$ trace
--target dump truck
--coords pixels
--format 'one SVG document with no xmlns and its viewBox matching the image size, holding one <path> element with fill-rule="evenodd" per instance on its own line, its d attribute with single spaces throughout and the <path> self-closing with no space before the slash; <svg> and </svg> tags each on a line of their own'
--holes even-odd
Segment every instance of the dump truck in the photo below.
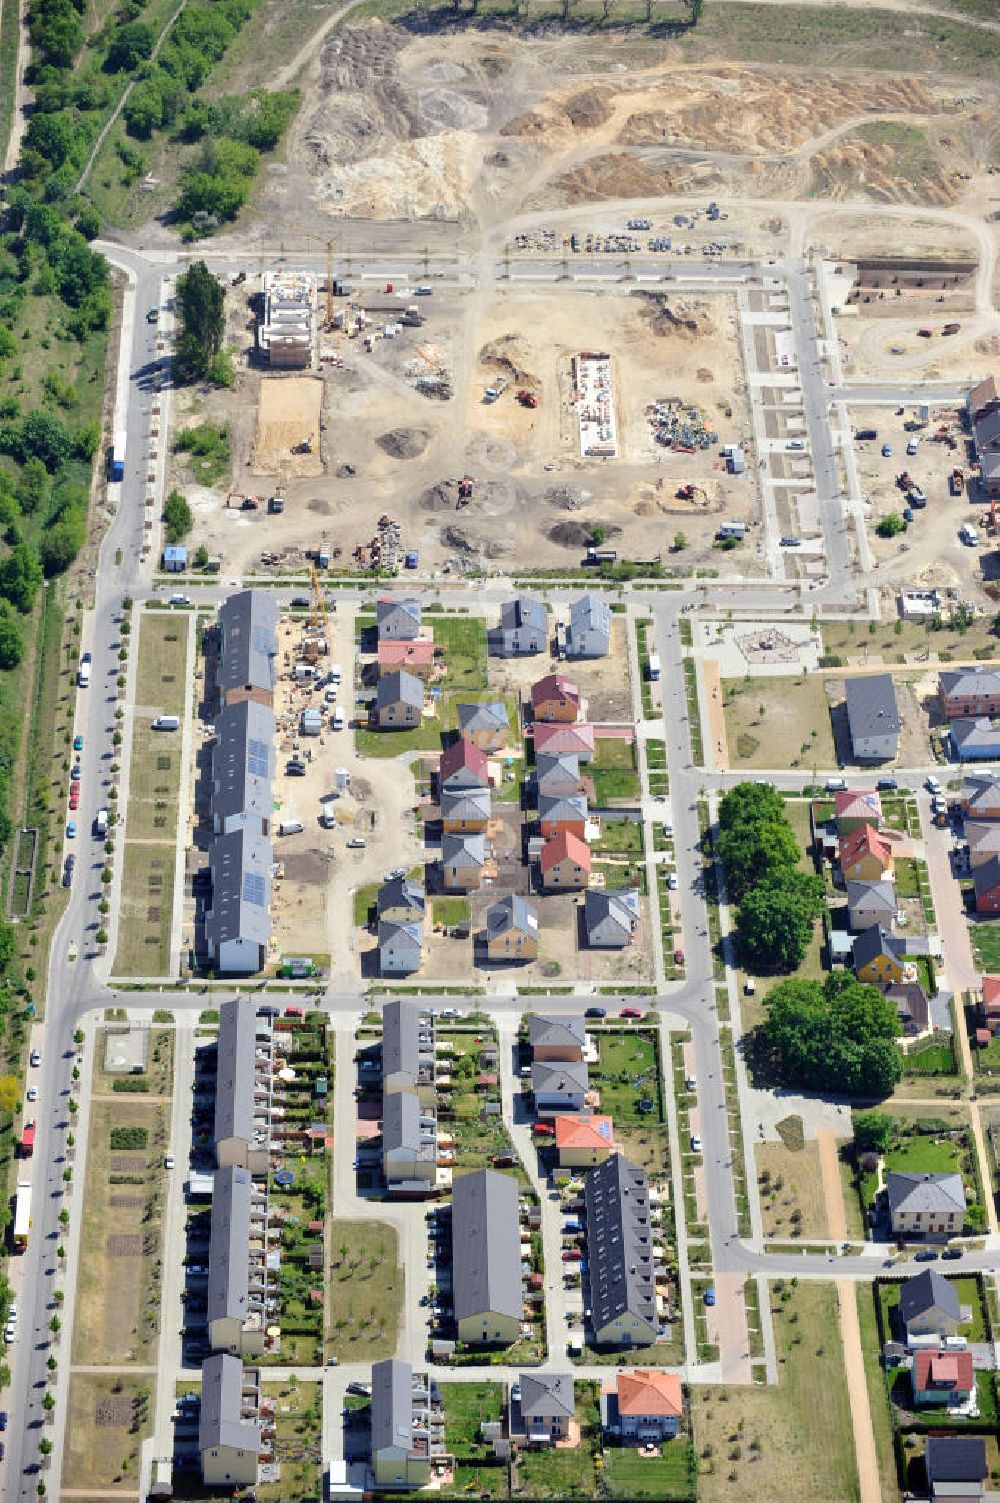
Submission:
<svg viewBox="0 0 1000 1503">
<path fill-rule="evenodd" d="M 964 492 L 965 478 L 963 470 L 957 467 L 951 471 L 949 479 L 949 488 L 951 496 L 956 497 L 962 496 Z"/>
<path fill-rule="evenodd" d="M 517 398 L 518 402 L 523 406 L 530 409 L 534 409 L 538 407 L 539 401 L 537 394 L 530 390 L 526 389 L 518 390 Z"/>
</svg>

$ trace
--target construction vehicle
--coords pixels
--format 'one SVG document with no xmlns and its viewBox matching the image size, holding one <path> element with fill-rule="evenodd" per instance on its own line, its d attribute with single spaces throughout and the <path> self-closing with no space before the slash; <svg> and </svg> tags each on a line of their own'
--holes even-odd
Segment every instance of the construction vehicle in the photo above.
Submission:
<svg viewBox="0 0 1000 1503">
<path fill-rule="evenodd" d="M 472 497 L 475 484 L 475 478 L 465 474 L 458 482 L 458 497 L 459 501 L 469 501 Z"/>
<path fill-rule="evenodd" d="M 933 337 L 933 333 L 932 329 L 922 328 L 916 331 L 918 337 L 929 339 Z"/>
<path fill-rule="evenodd" d="M 312 450 L 312 445 L 310 437 L 306 437 L 296 445 L 293 446 L 291 452 L 294 454 L 311 454 Z"/>
<path fill-rule="evenodd" d="M 517 399 L 520 404 L 526 408 L 531 409 L 536 409 L 539 404 L 539 399 L 536 393 L 527 389 L 520 389 L 517 394 Z"/>
<path fill-rule="evenodd" d="M 959 497 L 964 494 L 965 480 L 964 472 L 961 468 L 955 467 L 951 472 L 949 479 L 949 490 L 952 497 Z"/>
<path fill-rule="evenodd" d="M 961 325 L 957 322 L 949 322 L 942 327 L 942 335 L 947 336 L 957 334 L 960 330 Z"/>
<path fill-rule="evenodd" d="M 907 470 L 896 476 L 896 482 L 897 488 L 903 491 L 907 491 L 912 487 L 913 483 L 912 478 Z"/>
<path fill-rule="evenodd" d="M 700 497 L 707 502 L 707 494 L 704 488 L 698 485 L 689 482 L 678 487 L 676 494 L 676 499 L 686 501 L 694 501 Z"/>
</svg>

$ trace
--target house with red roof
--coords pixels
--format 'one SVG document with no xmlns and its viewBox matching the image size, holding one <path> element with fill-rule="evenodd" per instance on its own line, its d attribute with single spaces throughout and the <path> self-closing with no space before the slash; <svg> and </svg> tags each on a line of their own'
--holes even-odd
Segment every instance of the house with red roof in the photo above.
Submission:
<svg viewBox="0 0 1000 1503">
<path fill-rule="evenodd" d="M 894 878 L 894 859 L 891 844 L 868 822 L 862 824 L 841 840 L 839 857 L 841 870 L 845 880 L 864 880 L 875 881 Z"/>
<path fill-rule="evenodd" d="M 593 725 L 578 722 L 574 724 L 539 722 L 533 726 L 534 747 L 536 758 L 544 753 L 552 754 L 569 753 L 577 755 L 582 762 L 593 760 L 595 746 L 595 733 Z"/>
<path fill-rule="evenodd" d="M 876 790 L 857 790 L 847 789 L 835 792 L 835 817 L 837 832 L 841 838 L 851 833 L 862 824 L 869 823 L 877 830 L 882 830 L 882 809 L 880 796 Z"/>
<path fill-rule="evenodd" d="M 981 979 L 981 1001 L 979 1007 L 980 1019 L 992 1033 L 1000 1032 L 1000 975 L 984 974 Z"/>
<path fill-rule="evenodd" d="M 420 677 L 425 677 L 430 672 L 434 658 L 434 642 L 428 639 L 407 640 L 379 639 L 377 656 L 380 672 L 404 668 Z"/>
<path fill-rule="evenodd" d="M 489 783 L 487 754 L 468 738 L 458 738 L 442 751 L 438 771 L 440 791 L 451 791 L 488 788 Z"/>
<path fill-rule="evenodd" d="M 544 843 L 540 857 L 541 886 L 547 890 L 583 890 L 589 885 L 592 869 L 591 853 L 586 842 L 570 829 L 563 829 Z"/>
<path fill-rule="evenodd" d="M 603 1386 L 601 1398 L 602 1425 L 604 1430 L 624 1443 L 642 1445 L 671 1439 L 677 1435 L 683 1411 L 683 1395 L 678 1375 L 657 1370 L 637 1369 L 631 1372 L 622 1372 Z"/>
<path fill-rule="evenodd" d="M 922 1349 L 914 1354 L 911 1376 L 914 1406 L 959 1406 L 970 1398 L 975 1386 L 972 1354 L 968 1351 L 942 1351 L 938 1349 Z"/>
<path fill-rule="evenodd" d="M 608 1116 L 556 1116 L 554 1123 L 555 1137 L 559 1164 L 563 1167 L 590 1167 L 603 1162 L 615 1148 L 612 1117 Z"/>
<path fill-rule="evenodd" d="M 536 722 L 555 723 L 573 723 L 578 720 L 581 708 L 581 697 L 579 688 L 575 682 L 567 676 L 559 673 L 552 673 L 538 680 L 532 687 L 531 694 L 533 717 Z"/>
</svg>

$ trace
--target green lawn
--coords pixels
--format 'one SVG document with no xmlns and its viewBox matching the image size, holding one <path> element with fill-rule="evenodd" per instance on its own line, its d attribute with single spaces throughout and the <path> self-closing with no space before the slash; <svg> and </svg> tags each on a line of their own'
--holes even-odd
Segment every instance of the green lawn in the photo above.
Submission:
<svg viewBox="0 0 1000 1503">
<path fill-rule="evenodd" d="M 614 738 L 599 738 L 596 743 L 594 758 L 589 767 L 594 783 L 596 804 L 600 806 L 610 799 L 619 798 L 623 799 L 638 798 L 640 791 L 640 781 L 636 766 L 636 750 L 634 744 Z"/>
<path fill-rule="evenodd" d="M 954 1046 L 950 1036 L 945 1034 L 938 1034 L 908 1050 L 904 1054 L 904 1072 L 909 1075 L 938 1074 L 954 1075 L 957 1071 L 957 1067 Z"/>
<path fill-rule="evenodd" d="M 600 1061 L 591 1071 L 592 1083 L 600 1087 L 602 1110 L 618 1121 L 655 1123 L 661 1121 L 657 1040 L 652 1033 L 642 1030 L 632 1032 L 609 1030 L 596 1033 Z M 652 1100 L 657 1108 L 653 1113 L 642 1114 L 637 1110 L 640 1099 Z"/>
<path fill-rule="evenodd" d="M 372 911 L 376 905 L 376 897 L 379 883 L 369 883 L 355 889 L 353 900 L 354 927 L 365 927 L 369 923 Z"/>
<path fill-rule="evenodd" d="M 892 1423 L 884 1372 L 880 1360 L 881 1348 L 879 1343 L 875 1304 L 875 1286 L 858 1284 L 854 1285 L 873 1432 L 877 1455 L 882 1497 L 886 1503 L 897 1496 L 898 1490 Z"/>
<path fill-rule="evenodd" d="M 184 710 L 189 636 L 189 616 L 185 613 L 146 611 L 138 619 L 138 655 L 136 685 L 136 705 L 149 708 L 153 713 L 182 714 Z"/>
<path fill-rule="evenodd" d="M 948 1278 L 955 1289 L 961 1305 L 970 1309 L 970 1320 L 959 1327 L 958 1334 L 973 1342 L 980 1342 L 986 1339 L 985 1317 L 982 1292 L 978 1279 L 973 1276 Z M 884 1331 L 895 1333 L 892 1324 L 892 1313 L 898 1304 L 902 1286 L 902 1282 L 887 1282 L 877 1286 L 880 1305 L 882 1310 Z"/>
<path fill-rule="evenodd" d="M 448 691 L 485 691 L 487 687 L 487 658 L 486 627 L 483 618 L 433 614 L 424 615 L 424 626 L 432 631 L 437 655 L 440 649 L 447 669 L 444 685 Z"/>
<path fill-rule="evenodd" d="M 663 1443 L 663 1455 L 656 1457 L 643 1457 L 636 1448 L 606 1449 L 604 1453 L 604 1479 L 608 1496 L 627 1499 L 643 1499 L 688 1500 L 696 1497 L 696 1462 L 689 1437 L 680 1434 L 675 1440 Z"/>
<path fill-rule="evenodd" d="M 445 1448 L 460 1458 L 476 1458 L 487 1454 L 489 1448 L 479 1440 L 480 1423 L 498 1420 L 503 1412 L 503 1386 L 499 1383 L 440 1383 L 445 1416 Z"/>
<path fill-rule="evenodd" d="M 886 1170 L 914 1172 L 949 1172 L 961 1170 L 962 1150 L 958 1143 L 946 1138 L 936 1139 L 932 1136 L 914 1134 L 907 1137 L 892 1147 L 886 1156 Z"/>
<path fill-rule="evenodd" d="M 127 841 L 124 847 L 124 864 L 118 920 L 117 946 L 112 973 L 123 977 L 138 976 L 166 976 L 169 972 L 175 865 L 175 849 L 173 844 L 138 843 Z"/>
<path fill-rule="evenodd" d="M 987 920 L 979 920 L 970 923 L 970 935 L 973 947 L 975 961 L 978 968 L 988 973 L 1000 972 L 1000 923 Z"/>
<path fill-rule="evenodd" d="M 603 820 L 601 827 L 601 838 L 590 847 L 593 854 L 622 854 L 640 857 L 643 852 L 643 832 L 641 824 L 628 820 Z"/>
<path fill-rule="evenodd" d="M 337 1354 L 341 1362 L 368 1362 L 391 1355 L 396 1349 L 398 1323 L 403 1297 L 403 1274 L 398 1262 L 398 1240 L 395 1228 L 379 1221 L 332 1221 L 328 1246 L 332 1266 L 329 1274 L 327 1352 Z"/>
<path fill-rule="evenodd" d="M 126 814 L 126 838 L 130 841 L 138 840 L 168 843 L 172 853 L 176 839 L 182 756 L 181 730 L 163 733 L 152 729 L 152 721 L 136 716 L 133 727 Z"/>
<path fill-rule="evenodd" d="M 432 923 L 450 927 L 469 921 L 471 914 L 471 907 L 469 899 L 464 897 L 437 897 L 432 900 Z"/>
<path fill-rule="evenodd" d="M 364 727 L 356 728 L 356 749 L 360 755 L 375 757 L 393 757 L 416 751 L 439 751 L 441 747 L 441 722 L 436 718 L 424 718 L 420 726 L 409 730 L 375 730 Z"/>
<path fill-rule="evenodd" d="M 916 897 L 920 893 L 917 878 L 917 861 L 913 858 L 900 857 L 895 861 L 896 883 L 896 891 L 899 897 Z"/>
<path fill-rule="evenodd" d="M 600 1423 L 596 1384 L 589 1383 L 576 1386 L 576 1414 L 580 1425 L 581 1437 L 579 1446 L 564 1449 L 544 1448 L 522 1452 L 517 1463 L 518 1484 L 517 1493 L 529 1498 L 551 1498 L 594 1497 L 597 1492 L 597 1471 L 595 1460 L 600 1448 Z"/>
</svg>

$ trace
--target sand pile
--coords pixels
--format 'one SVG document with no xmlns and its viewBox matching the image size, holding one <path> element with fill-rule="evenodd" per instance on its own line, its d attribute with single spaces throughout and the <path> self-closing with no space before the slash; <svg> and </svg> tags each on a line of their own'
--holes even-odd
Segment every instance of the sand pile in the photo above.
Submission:
<svg viewBox="0 0 1000 1503">
<path fill-rule="evenodd" d="M 513 381 L 521 385 L 537 383 L 537 378 L 527 366 L 527 353 L 522 340 L 515 334 L 509 333 L 489 342 L 480 349 L 478 357 L 480 364 L 492 369 L 501 371 Z"/>
<path fill-rule="evenodd" d="M 415 459 L 424 453 L 429 439 L 428 431 L 419 428 L 400 428 L 386 432 L 375 439 L 376 445 L 391 457 L 403 460 Z"/>
<path fill-rule="evenodd" d="M 668 294 L 641 289 L 632 291 L 632 296 L 640 299 L 640 312 L 652 332 L 657 336 L 691 340 L 710 336 L 715 330 L 715 323 L 708 305 L 702 302 L 676 298 L 671 299 Z M 712 371 L 706 371 L 703 378 L 700 372 L 698 379 L 713 380 Z"/>
</svg>

